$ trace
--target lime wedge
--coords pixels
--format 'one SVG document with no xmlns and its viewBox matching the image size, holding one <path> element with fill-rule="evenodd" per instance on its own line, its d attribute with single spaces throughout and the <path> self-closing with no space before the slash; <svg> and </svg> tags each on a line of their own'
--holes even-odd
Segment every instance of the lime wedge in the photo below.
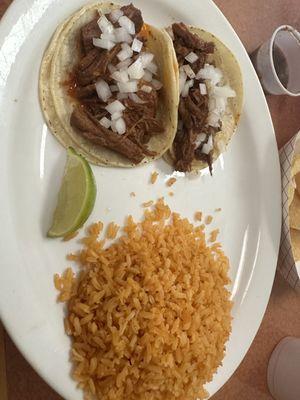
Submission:
<svg viewBox="0 0 300 400">
<path fill-rule="evenodd" d="M 48 237 L 63 237 L 72 233 L 79 229 L 84 223 L 92 212 L 94 206 L 96 195 L 96 186 L 94 176 L 91 168 L 88 162 L 80 155 L 76 153 L 74 149 L 70 147 L 67 151 L 67 160 L 63 178 L 58 197 L 57 205 L 54 213 L 52 225 L 48 232 Z"/>
</svg>

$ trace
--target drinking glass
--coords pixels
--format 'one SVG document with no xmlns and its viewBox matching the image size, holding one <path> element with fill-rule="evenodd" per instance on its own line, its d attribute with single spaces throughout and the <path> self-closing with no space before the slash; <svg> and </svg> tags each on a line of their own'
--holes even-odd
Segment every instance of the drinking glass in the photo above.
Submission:
<svg viewBox="0 0 300 400">
<path fill-rule="evenodd" d="M 280 95 L 285 94 L 291 96 L 300 96 L 300 34 L 294 27 L 287 25 L 282 25 L 275 30 L 271 38 L 264 43 L 255 51 L 250 56 L 265 92 L 269 94 Z"/>
</svg>

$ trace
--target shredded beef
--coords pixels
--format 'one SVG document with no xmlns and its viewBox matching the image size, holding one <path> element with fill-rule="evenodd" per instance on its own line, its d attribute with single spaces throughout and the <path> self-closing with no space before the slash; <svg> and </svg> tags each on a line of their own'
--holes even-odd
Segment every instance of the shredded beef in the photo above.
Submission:
<svg viewBox="0 0 300 400">
<path fill-rule="evenodd" d="M 87 98 L 87 97 L 89 98 L 94 95 L 96 94 L 95 84 L 89 84 L 91 85 L 83 86 L 77 86 L 75 89 L 75 95 L 78 99 Z"/>
<path fill-rule="evenodd" d="M 81 35 L 82 45 L 84 50 L 86 54 L 90 51 L 94 49 L 93 43 L 92 40 L 94 37 L 100 37 L 101 33 L 101 31 L 97 23 L 99 16 L 98 16 L 81 28 Z"/>
<path fill-rule="evenodd" d="M 125 6 L 121 7 L 122 12 L 123 10 L 124 15 L 128 17 L 130 20 L 134 22 L 135 26 L 135 30 L 136 34 L 139 33 L 142 27 L 144 22 L 143 21 L 142 15 L 140 10 L 134 7 L 133 4 L 132 4 Z"/>
<path fill-rule="evenodd" d="M 97 95 L 94 96 L 81 99 L 81 104 L 85 105 L 88 111 L 98 119 L 100 120 L 103 117 L 108 115 L 107 110 L 105 110 L 105 106 L 107 105 L 99 101 L 99 99 Z"/>
<path fill-rule="evenodd" d="M 100 56 L 101 52 L 102 51 L 98 48 L 95 48 L 95 47 L 91 50 L 82 58 L 81 59 L 78 64 L 78 69 L 82 71 L 86 69 Z"/>
<path fill-rule="evenodd" d="M 72 113 L 70 122 L 72 126 L 80 131 L 83 136 L 94 144 L 106 147 L 119 153 L 125 156 L 134 163 L 137 164 L 141 162 L 144 157 L 143 153 L 139 146 L 138 146 L 130 140 L 115 133 L 107 129 L 101 125 L 99 123 L 89 112 L 80 107 L 76 107 Z"/>
<path fill-rule="evenodd" d="M 175 166 L 176 170 L 186 172 L 191 170 L 191 165 L 194 158 L 195 145 L 194 144 L 195 138 L 195 134 L 193 129 L 185 129 L 184 131 L 178 130 L 174 144 L 175 155 L 176 159 Z"/>
<path fill-rule="evenodd" d="M 208 106 L 208 96 L 200 94 L 199 84 L 200 80 L 194 79 L 194 86 L 190 89 L 187 97 L 181 97 L 178 110 L 178 117 L 182 124 L 176 134 L 174 142 L 175 162 L 176 169 L 180 171 L 186 172 L 191 170 L 192 161 L 196 158 L 208 163 L 211 170 L 211 155 L 201 154 L 202 146 L 196 149 L 195 142 L 197 134 L 209 132 L 206 124 L 209 111 Z M 194 52 L 198 57 L 197 61 L 191 64 L 193 71 L 197 74 L 207 61 L 209 54 L 214 53 L 214 44 L 211 42 L 206 42 L 194 34 L 190 32 L 186 25 L 182 23 L 175 23 L 172 25 L 174 37 L 173 42 L 178 62 L 180 66 L 188 62 L 184 59 L 189 53 Z"/>
<path fill-rule="evenodd" d="M 210 42 L 206 42 L 202 40 L 199 36 L 194 34 L 190 32 L 186 25 L 183 23 L 175 23 L 172 25 L 174 36 L 175 36 L 175 40 L 181 39 L 183 43 L 183 45 L 190 49 L 192 50 L 190 51 L 200 50 L 205 53 L 207 54 L 215 52 L 214 51 L 214 43 Z"/>
<path fill-rule="evenodd" d="M 108 72 L 107 67 L 114 59 L 119 52 L 121 48 L 121 44 L 117 44 L 117 45 L 113 47 L 110 51 L 105 51 L 99 52 L 92 63 L 86 68 L 81 69 L 79 64 L 76 75 L 77 75 L 77 83 L 82 86 L 90 84 L 91 82 L 95 82 L 99 77 L 106 78 Z"/>
<path fill-rule="evenodd" d="M 121 44 L 117 44 L 109 51 L 94 47 L 92 39 L 101 35 L 101 31 L 98 25 L 99 14 L 96 13 L 94 19 L 81 28 L 77 44 L 79 57 L 79 61 L 74 69 L 70 74 L 72 77 L 71 84 L 68 83 L 68 93 L 77 100 L 78 105 L 74 110 L 71 117 L 70 123 L 81 135 L 94 144 L 106 147 L 119 153 L 126 157 L 134 163 L 140 163 L 145 156 L 156 156 L 154 152 L 150 151 L 146 146 L 152 136 L 163 133 L 164 129 L 162 122 L 157 118 L 158 100 L 158 95 L 156 90 L 147 93 L 140 90 L 136 93 L 142 102 L 138 103 L 129 98 L 121 100 L 126 107 L 122 115 L 126 125 L 126 131 L 124 135 L 119 135 L 111 130 L 103 127 L 99 122 L 102 117 L 112 118 L 105 108 L 108 104 L 102 102 L 97 95 L 95 84 L 99 79 L 104 79 L 109 85 L 116 84 L 108 68 L 109 64 L 116 65 L 119 61 L 117 55 L 121 49 Z M 141 31 L 143 24 L 143 19 L 140 11 L 131 4 L 121 8 L 124 14 L 134 22 L 136 34 Z M 114 93 L 108 102 L 117 100 Z M 151 83 L 140 81 L 140 87 L 144 84 L 150 85 Z M 134 63 L 139 54 L 135 54 L 132 58 Z M 113 26 L 119 27 L 118 21 Z M 106 14 L 106 18 L 110 19 L 110 15 Z M 145 42 L 144 37 L 139 39 Z"/>
<path fill-rule="evenodd" d="M 153 136 L 162 133 L 164 129 L 161 121 L 156 118 L 157 106 L 158 99 L 156 90 L 152 90 L 149 94 L 140 90 L 137 94 L 144 104 L 136 103 L 130 99 L 125 99 L 124 101 L 125 109 L 123 115 L 126 125 L 126 135 L 137 144 L 144 149 L 146 155 L 154 155 L 151 151 L 151 154 L 145 148 L 144 144 L 148 143 L 152 135 Z"/>
</svg>

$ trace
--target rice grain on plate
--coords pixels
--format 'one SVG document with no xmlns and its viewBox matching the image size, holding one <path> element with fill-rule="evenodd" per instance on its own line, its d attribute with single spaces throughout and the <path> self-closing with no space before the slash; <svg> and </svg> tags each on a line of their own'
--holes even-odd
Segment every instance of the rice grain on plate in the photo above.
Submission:
<svg viewBox="0 0 300 400">
<path fill-rule="evenodd" d="M 173 177 L 169 179 L 166 183 L 167 186 L 170 187 L 177 181 L 177 179 Z"/>
<path fill-rule="evenodd" d="M 154 184 L 155 183 L 157 179 L 159 174 L 155 171 L 153 172 L 152 173 L 150 179 L 151 184 Z"/>
<path fill-rule="evenodd" d="M 204 399 L 207 395 L 203 385 L 213 378 L 213 374 L 221 363 L 225 352 L 225 345 L 231 330 L 231 304 L 226 286 L 229 282 L 228 273 L 229 263 L 219 244 L 207 245 L 203 228 L 195 226 L 169 209 L 161 198 L 152 210 L 146 209 L 142 223 L 136 223 L 128 216 L 123 235 L 106 249 L 104 241 L 99 239 L 95 228 L 89 231 L 89 236 L 83 240 L 84 247 L 75 257 L 82 268 L 77 278 L 69 268 L 62 277 L 55 276 L 55 286 L 60 292 L 60 300 L 67 301 L 66 331 L 72 338 L 73 377 L 86 394 L 105 400 L 141 399 L 146 400 L 185 400 Z"/>
</svg>

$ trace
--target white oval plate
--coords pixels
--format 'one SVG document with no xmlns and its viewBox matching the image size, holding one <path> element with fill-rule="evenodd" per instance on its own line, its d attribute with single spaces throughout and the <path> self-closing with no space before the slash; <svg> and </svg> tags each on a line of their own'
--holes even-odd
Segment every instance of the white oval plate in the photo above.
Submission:
<svg viewBox="0 0 300 400">
<path fill-rule="evenodd" d="M 23 354 L 41 376 L 67 400 L 81 399 L 82 395 L 70 378 L 69 343 L 63 328 L 63 307 L 56 303 L 56 292 L 53 286 L 53 274 L 64 270 L 67 265 L 65 255 L 77 246 L 76 242 L 68 243 L 45 238 L 45 233 L 51 219 L 65 160 L 65 152 L 48 131 L 41 113 L 38 97 L 38 75 L 41 58 L 49 40 L 57 25 L 83 4 L 83 0 L 15 0 L 0 25 L 0 121 L 1 135 L 0 158 L 1 201 L 0 218 L 1 223 L 0 244 L 1 264 L 0 297 L 1 316 L 9 333 Z M 215 165 L 213 179 L 207 173 L 195 179 L 179 177 L 172 189 L 166 188 L 165 182 L 173 171 L 162 161 L 140 168 L 127 170 L 93 167 L 98 187 L 98 197 L 94 211 L 89 221 L 97 220 L 122 222 L 126 215 L 142 216 L 141 202 L 164 195 L 172 209 L 192 218 L 196 209 L 215 216 L 213 225 L 221 228 L 221 240 L 231 263 L 233 310 L 233 328 L 223 365 L 207 387 L 211 396 L 228 380 L 245 355 L 260 325 L 268 300 L 275 272 L 281 226 L 281 194 L 278 156 L 273 127 L 263 93 L 246 52 L 237 36 L 223 15 L 210 0 L 197 1 L 173 0 L 138 0 L 134 3 L 142 9 L 145 20 L 162 27 L 176 20 L 205 28 L 220 37 L 232 50 L 240 62 L 244 78 L 245 102 L 241 122 L 228 151 Z M 160 172 L 159 182 L 155 185 L 148 184 L 150 173 L 155 169 Z M 176 193 L 174 197 L 167 196 L 170 189 Z M 136 198 L 129 197 L 129 192 L 136 192 Z M 217 214 L 213 211 L 220 206 L 223 210 Z"/>
</svg>

